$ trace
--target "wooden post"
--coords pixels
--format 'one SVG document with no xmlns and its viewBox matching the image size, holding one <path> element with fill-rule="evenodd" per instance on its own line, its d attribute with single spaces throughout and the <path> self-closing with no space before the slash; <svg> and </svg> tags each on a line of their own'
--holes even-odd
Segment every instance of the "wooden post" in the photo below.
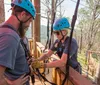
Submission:
<svg viewBox="0 0 100 85">
<path fill-rule="evenodd" d="M 0 23 L 1 23 L 5 21 L 5 17 L 4 6 L 4 0 L 0 0 Z"/>
<path fill-rule="evenodd" d="M 34 21 L 33 32 L 33 36 L 35 40 L 39 42 L 40 40 L 40 0 L 34 0 L 34 5 L 36 9 L 36 16 Z"/>
<path fill-rule="evenodd" d="M 34 4 L 36 11 L 36 15 L 35 19 L 32 23 L 32 31 L 33 45 L 34 53 L 33 53 L 35 58 L 36 56 L 37 58 L 37 56 L 36 52 L 37 54 L 36 45 L 37 40 L 39 43 L 40 39 L 40 0 L 33 0 L 31 1 L 35 3 L 32 4 Z"/>
</svg>

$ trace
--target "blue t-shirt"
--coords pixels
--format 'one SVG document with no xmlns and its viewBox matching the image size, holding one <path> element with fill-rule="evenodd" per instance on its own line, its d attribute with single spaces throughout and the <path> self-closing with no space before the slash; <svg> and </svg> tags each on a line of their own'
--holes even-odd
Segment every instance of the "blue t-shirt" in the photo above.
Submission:
<svg viewBox="0 0 100 85">
<path fill-rule="evenodd" d="M 58 45 L 59 40 L 57 39 L 54 43 L 50 49 L 51 49 L 51 50 L 56 52 L 60 58 L 61 58 L 61 57 L 63 53 L 68 54 L 68 48 L 69 42 L 68 44 L 69 40 L 69 38 L 68 36 L 62 44 L 61 41 Z M 71 65 L 74 69 L 78 64 L 77 57 L 78 46 L 76 41 L 73 37 L 72 39 L 70 51 L 70 67 Z"/>
<path fill-rule="evenodd" d="M 25 56 L 25 52 L 21 44 L 19 35 L 13 30 L 9 28 L 5 27 L 1 28 L 0 26 L 0 65 L 5 66 L 6 68 L 6 69 L 5 73 L 4 73 L 7 78 L 11 80 L 14 80 L 18 78 L 22 75 L 29 72 L 29 67 Z"/>
</svg>

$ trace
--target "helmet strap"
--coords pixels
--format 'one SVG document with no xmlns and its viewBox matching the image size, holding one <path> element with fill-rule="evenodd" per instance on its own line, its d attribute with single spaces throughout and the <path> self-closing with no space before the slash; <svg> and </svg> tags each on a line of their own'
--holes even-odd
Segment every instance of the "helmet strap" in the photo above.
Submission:
<svg viewBox="0 0 100 85">
<path fill-rule="evenodd" d="M 63 40 L 67 33 L 64 35 L 63 34 L 61 30 L 60 31 L 60 32 L 62 36 L 62 39 L 61 37 L 60 41 Z"/>
<path fill-rule="evenodd" d="M 33 17 L 30 17 L 30 18 L 23 22 L 24 23 L 25 23 L 30 19 Z"/>
<path fill-rule="evenodd" d="M 15 12 L 16 19 L 17 18 L 20 23 L 18 30 L 18 33 L 21 38 L 23 38 L 25 35 L 25 33 L 22 28 L 23 23 L 26 23 L 30 18 L 31 20 L 31 17 L 25 21 L 24 22 L 20 20 L 16 14 Z"/>
<path fill-rule="evenodd" d="M 15 15 L 17 19 L 20 23 L 23 23 L 18 17 L 15 12 Z"/>
<path fill-rule="evenodd" d="M 60 41 L 64 39 L 64 36 L 61 30 L 60 31 L 60 32 L 62 36 L 62 39 L 61 37 Z"/>
<path fill-rule="evenodd" d="M 15 15 L 16 17 L 20 23 L 26 23 L 30 18 L 31 20 L 31 17 L 25 21 L 24 22 L 20 20 L 16 14 Z"/>
<path fill-rule="evenodd" d="M 24 22 L 21 21 L 15 13 L 15 15 L 16 17 L 20 23 L 19 25 L 18 32 L 19 35 L 22 39 L 25 35 L 25 32 L 23 31 L 22 26 Z M 29 20 L 28 18 L 27 22 Z M 26 21 L 25 20 L 25 22 L 26 22 Z"/>
<path fill-rule="evenodd" d="M 25 21 L 24 22 L 19 19 L 16 13 L 16 11 L 14 14 L 20 23 L 26 23 L 30 18 L 31 20 L 31 17 Z M 15 10 L 16 6 L 16 5 L 14 5 L 13 7 Z"/>
</svg>

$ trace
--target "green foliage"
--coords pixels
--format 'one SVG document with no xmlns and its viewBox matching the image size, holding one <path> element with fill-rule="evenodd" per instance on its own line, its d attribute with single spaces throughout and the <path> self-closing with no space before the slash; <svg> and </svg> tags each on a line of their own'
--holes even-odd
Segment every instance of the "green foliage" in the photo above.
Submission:
<svg viewBox="0 0 100 85">
<path fill-rule="evenodd" d="M 89 11 L 84 8 L 81 8 L 79 11 L 79 17 L 81 17 L 83 19 L 88 19 L 90 15 L 89 16 Z"/>
<path fill-rule="evenodd" d="M 76 31 L 76 33 L 75 38 L 76 36 L 78 43 L 79 41 L 79 46 L 82 48 L 79 50 L 86 48 L 84 49 L 91 50 L 95 51 L 100 50 L 100 48 L 98 47 L 100 43 L 100 38 L 99 40 L 100 36 L 99 32 L 100 30 L 100 0 L 84 0 L 86 4 L 84 7 L 79 10 L 78 17 L 79 21 L 77 27 L 78 31 Z"/>
<path fill-rule="evenodd" d="M 99 62 L 98 56 L 99 58 L 100 54 L 94 53 L 92 53 L 92 57 L 97 61 L 95 62 Z"/>
<path fill-rule="evenodd" d="M 81 64 L 83 68 L 84 67 L 87 65 L 86 57 L 86 53 L 82 52 L 81 55 L 79 52 L 78 55 L 78 60 Z M 94 53 L 93 52 L 91 57 L 93 57 L 96 61 L 97 64 L 99 62 L 99 58 L 98 58 L 100 55 L 100 54 Z"/>
<path fill-rule="evenodd" d="M 82 68 L 86 66 L 87 65 L 85 53 L 80 53 L 82 54 L 78 53 L 78 60 L 82 66 Z"/>
</svg>

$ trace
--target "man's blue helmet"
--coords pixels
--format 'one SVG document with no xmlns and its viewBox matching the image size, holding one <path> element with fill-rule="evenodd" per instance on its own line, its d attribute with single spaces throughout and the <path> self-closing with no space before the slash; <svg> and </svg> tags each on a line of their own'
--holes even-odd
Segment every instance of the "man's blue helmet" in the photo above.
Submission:
<svg viewBox="0 0 100 85">
<path fill-rule="evenodd" d="M 64 17 L 59 19 L 58 19 L 54 22 L 53 26 L 53 30 L 57 31 L 67 29 L 69 29 L 70 25 L 68 20 L 66 20 L 68 19 Z"/>
<path fill-rule="evenodd" d="M 24 9 L 31 14 L 32 17 L 35 18 L 36 12 L 35 8 L 31 1 L 29 0 L 13 0 L 11 4 L 12 7 L 15 5 L 20 7 Z"/>
</svg>

